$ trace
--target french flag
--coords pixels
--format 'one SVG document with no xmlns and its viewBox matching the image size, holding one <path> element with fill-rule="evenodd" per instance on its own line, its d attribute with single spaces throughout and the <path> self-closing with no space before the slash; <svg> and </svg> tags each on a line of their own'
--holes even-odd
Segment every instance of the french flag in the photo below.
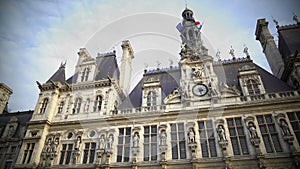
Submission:
<svg viewBox="0 0 300 169">
<path fill-rule="evenodd" d="M 196 21 L 195 24 L 198 28 L 200 31 L 202 27 L 202 24 L 198 21 Z"/>
<path fill-rule="evenodd" d="M 176 27 L 179 32 L 181 32 L 183 30 L 183 26 L 181 22 L 176 26 Z"/>
</svg>

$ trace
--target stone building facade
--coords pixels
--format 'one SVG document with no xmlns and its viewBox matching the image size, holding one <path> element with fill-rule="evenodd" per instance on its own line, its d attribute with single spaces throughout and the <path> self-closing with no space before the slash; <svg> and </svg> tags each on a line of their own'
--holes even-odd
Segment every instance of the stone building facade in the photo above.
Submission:
<svg viewBox="0 0 300 169">
<path fill-rule="evenodd" d="M 145 70 L 143 77 L 133 90 L 128 94 L 128 87 L 130 82 L 131 66 L 134 53 L 129 41 L 122 41 L 123 52 L 121 73 L 117 65 L 115 52 L 100 54 L 95 58 L 91 57 L 87 50 L 83 48 L 78 51 L 79 58 L 74 75 L 68 79 L 65 78 L 65 64 L 62 64 L 49 80 L 42 84 L 37 82 L 40 92 L 39 98 L 30 122 L 16 163 L 14 168 L 133 168 L 150 169 L 161 168 L 166 169 L 199 168 L 230 168 L 234 169 L 243 168 L 299 168 L 300 136 L 300 92 L 254 63 L 245 48 L 246 58 L 236 58 L 232 50 L 232 60 L 214 60 L 201 40 L 201 33 L 197 26 L 193 17 L 193 10 L 185 9 L 182 13 L 183 20 L 178 27 L 182 38 L 182 44 L 178 66 L 152 70 Z M 283 75 L 281 68 L 274 68 L 276 76 Z"/>
</svg>

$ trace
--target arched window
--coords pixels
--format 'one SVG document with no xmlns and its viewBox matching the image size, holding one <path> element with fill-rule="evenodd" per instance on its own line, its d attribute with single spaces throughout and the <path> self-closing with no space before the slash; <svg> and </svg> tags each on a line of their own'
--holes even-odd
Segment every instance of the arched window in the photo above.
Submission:
<svg viewBox="0 0 300 169">
<path fill-rule="evenodd" d="M 249 79 L 246 84 L 248 90 L 248 94 L 251 95 L 260 94 L 260 90 L 258 84 L 255 80 L 251 79 Z"/>
<path fill-rule="evenodd" d="M 100 111 L 101 110 L 102 100 L 102 96 L 98 95 L 95 100 L 94 105 L 94 111 Z"/>
<path fill-rule="evenodd" d="M 85 68 L 83 72 L 82 71 L 81 82 L 89 80 L 88 79 L 88 78 L 90 70 L 89 68 Z"/>
<path fill-rule="evenodd" d="M 189 30 L 188 33 L 189 33 L 189 37 L 190 41 L 192 39 L 194 39 L 193 32 L 193 30 Z"/>
<path fill-rule="evenodd" d="M 48 98 L 47 98 L 43 99 L 43 100 L 41 104 L 40 113 L 41 114 L 45 113 L 46 107 L 47 109 L 48 102 Z"/>
<path fill-rule="evenodd" d="M 80 111 L 80 110 L 82 99 L 81 98 L 77 98 L 75 101 L 73 112 L 73 114 L 81 112 Z"/>
<path fill-rule="evenodd" d="M 85 105 L 84 111 L 87 112 L 89 111 L 90 101 L 90 99 L 87 99 Z"/>
<path fill-rule="evenodd" d="M 150 91 L 147 96 L 147 106 L 155 106 L 156 104 L 156 93 L 152 91 Z"/>
<path fill-rule="evenodd" d="M 63 108 L 64 104 L 64 101 L 61 101 L 59 104 L 58 109 L 58 113 L 57 111 L 58 114 L 62 113 Z"/>
</svg>

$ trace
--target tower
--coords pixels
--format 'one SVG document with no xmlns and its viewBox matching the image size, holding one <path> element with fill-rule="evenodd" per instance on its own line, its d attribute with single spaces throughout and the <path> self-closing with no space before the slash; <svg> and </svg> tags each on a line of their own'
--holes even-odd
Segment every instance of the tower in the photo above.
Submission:
<svg viewBox="0 0 300 169">
<path fill-rule="evenodd" d="M 4 113 L 5 109 L 6 111 L 8 101 L 10 96 L 13 92 L 12 89 L 11 89 L 6 85 L 4 83 L 0 83 L 0 114 Z"/>
<path fill-rule="evenodd" d="M 264 19 L 259 19 L 257 22 L 256 30 L 255 34 L 256 36 L 256 40 L 259 40 L 263 49 L 263 51 L 265 54 L 268 62 L 273 73 L 276 77 L 281 78 L 282 74 L 284 70 L 284 62 L 280 53 L 275 43 L 274 38 L 270 33 L 268 27 L 268 22 Z"/>
<path fill-rule="evenodd" d="M 133 51 L 133 50 L 129 41 L 128 40 L 124 40 L 126 41 L 123 41 L 121 46 L 123 50 L 123 53 L 121 62 L 120 87 L 123 91 L 126 96 L 128 95 L 130 88 L 130 84 L 132 69 L 132 59 L 134 58 Z"/>
<path fill-rule="evenodd" d="M 198 27 L 199 23 L 194 20 L 193 15 L 193 11 L 186 8 L 182 13 L 183 21 L 176 27 L 180 32 L 182 41 L 181 52 L 180 51 L 181 59 L 179 63 L 181 70 L 181 86 L 183 93 L 183 100 L 194 100 L 203 99 L 218 95 L 218 82 L 217 77 L 213 69 L 213 57 L 208 55 L 208 50 L 203 44 L 201 37 L 200 27 Z"/>
</svg>

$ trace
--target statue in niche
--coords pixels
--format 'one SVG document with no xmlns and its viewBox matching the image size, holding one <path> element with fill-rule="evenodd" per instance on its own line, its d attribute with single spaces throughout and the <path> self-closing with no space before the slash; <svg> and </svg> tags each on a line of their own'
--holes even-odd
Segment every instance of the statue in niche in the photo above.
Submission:
<svg viewBox="0 0 300 169">
<path fill-rule="evenodd" d="M 137 132 L 134 134 L 133 141 L 133 147 L 138 147 L 139 143 L 139 136 Z"/>
<path fill-rule="evenodd" d="M 57 148 L 59 144 L 59 138 L 55 138 L 55 139 L 52 145 L 51 146 L 51 152 L 55 154 L 57 153 Z"/>
<path fill-rule="evenodd" d="M 7 131 L 7 137 L 9 138 L 13 137 L 13 136 L 15 132 L 15 127 L 12 125 L 10 125 Z"/>
<path fill-rule="evenodd" d="M 112 148 L 113 140 L 113 135 L 111 135 L 113 134 L 109 135 L 107 143 L 107 147 L 110 148 Z"/>
<path fill-rule="evenodd" d="M 283 119 L 281 119 L 280 122 L 280 126 L 283 132 L 283 135 L 286 136 L 290 136 L 291 134 L 291 133 L 287 124 L 285 120 Z"/>
<path fill-rule="evenodd" d="M 258 138 L 258 135 L 257 134 L 255 124 L 254 126 L 253 122 L 249 122 L 248 124 L 248 128 L 250 133 L 250 138 Z"/>
<path fill-rule="evenodd" d="M 52 140 L 50 137 L 47 141 L 47 142 L 45 146 L 44 152 L 50 153 L 51 152 L 51 148 Z"/>
<path fill-rule="evenodd" d="M 78 136 L 75 143 L 75 150 L 79 150 L 81 145 L 81 136 Z"/>
<path fill-rule="evenodd" d="M 196 78 L 200 79 L 204 77 L 204 70 L 203 66 L 199 66 L 195 67 L 195 68 L 193 72 L 193 76 Z"/>
<path fill-rule="evenodd" d="M 228 141 L 226 139 L 224 127 L 221 125 L 219 125 L 217 129 L 217 132 L 219 137 L 219 141 L 221 142 Z"/>
<path fill-rule="evenodd" d="M 161 143 L 160 141 L 161 145 L 166 145 L 166 141 L 167 137 L 165 130 L 162 130 L 160 135 L 160 139 Z"/>
<path fill-rule="evenodd" d="M 195 134 L 192 128 L 190 128 L 189 131 L 188 135 L 188 139 L 189 143 L 194 143 L 195 141 Z"/>
<path fill-rule="evenodd" d="M 106 148 L 105 147 L 105 142 L 104 135 L 101 135 L 100 140 L 99 148 L 102 149 Z"/>
</svg>

